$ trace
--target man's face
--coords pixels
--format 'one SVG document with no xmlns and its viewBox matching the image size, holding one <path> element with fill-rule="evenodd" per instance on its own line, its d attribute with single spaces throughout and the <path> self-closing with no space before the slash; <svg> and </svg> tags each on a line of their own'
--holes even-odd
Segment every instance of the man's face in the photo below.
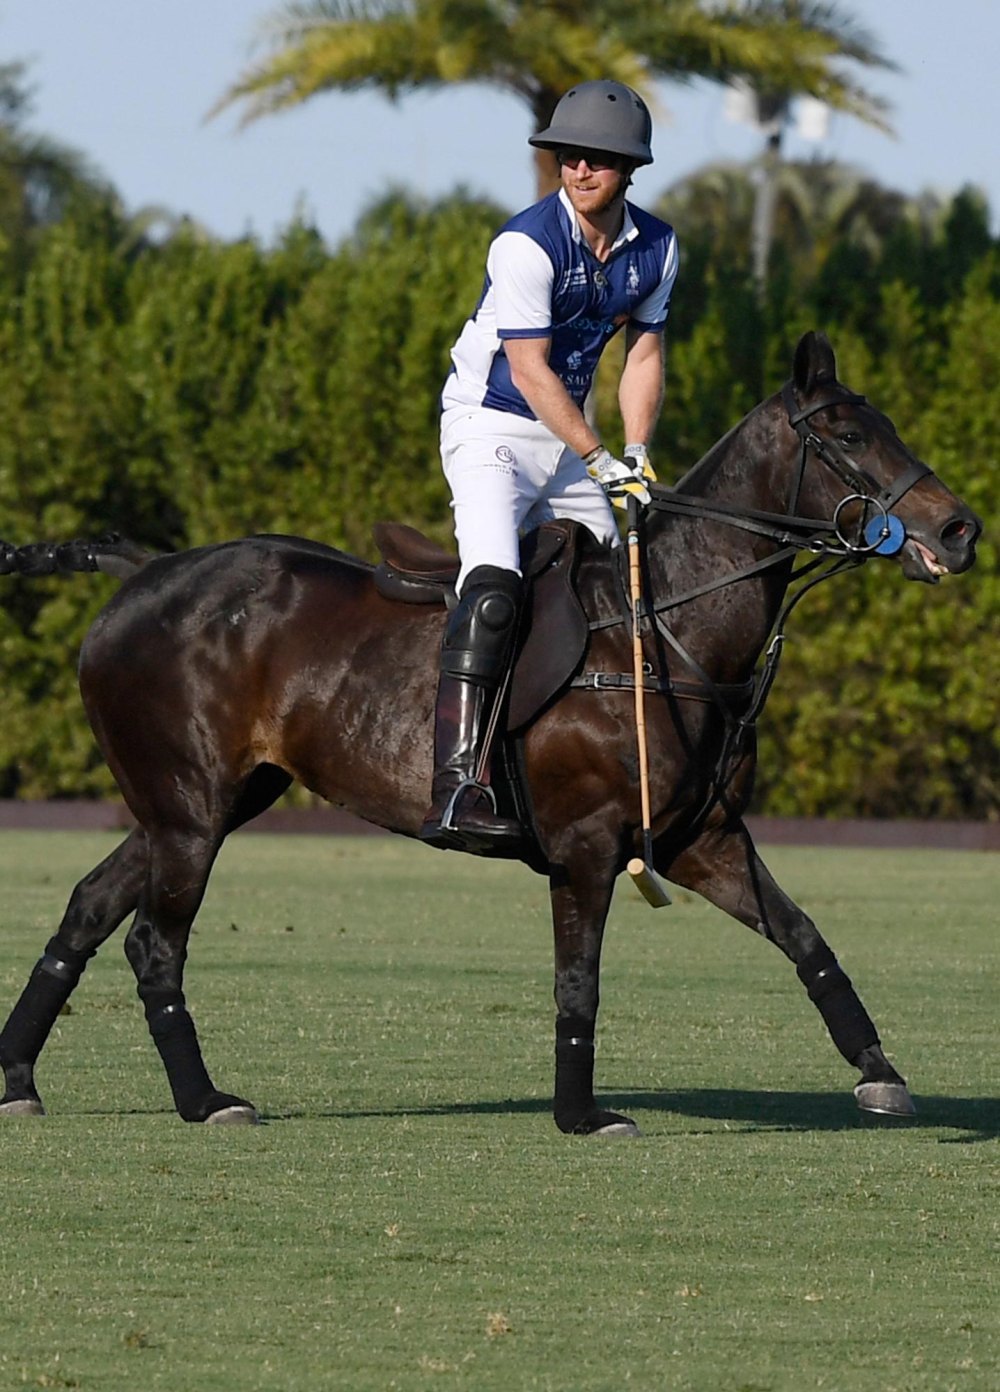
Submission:
<svg viewBox="0 0 1000 1392">
<path fill-rule="evenodd" d="M 562 184 L 576 212 L 586 218 L 605 213 L 625 191 L 630 170 L 628 163 L 623 157 L 612 153 L 580 148 L 564 148 L 557 151 L 561 172 Z"/>
</svg>

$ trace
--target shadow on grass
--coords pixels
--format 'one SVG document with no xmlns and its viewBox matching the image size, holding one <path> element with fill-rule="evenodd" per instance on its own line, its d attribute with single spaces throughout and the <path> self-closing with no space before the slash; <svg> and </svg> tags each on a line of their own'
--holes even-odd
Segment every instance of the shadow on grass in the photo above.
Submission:
<svg viewBox="0 0 1000 1392">
<path fill-rule="evenodd" d="M 611 1096 L 609 1105 L 670 1112 L 685 1116 L 737 1124 L 747 1130 L 834 1131 L 873 1127 L 900 1129 L 949 1129 L 971 1133 L 959 1140 L 994 1140 L 1000 1137 L 1000 1098 L 961 1098 L 938 1096 L 915 1096 L 916 1117 L 900 1119 L 860 1113 L 851 1094 L 763 1091 L 739 1091 L 720 1089 L 682 1089 L 668 1092 L 636 1092 Z"/>
<path fill-rule="evenodd" d="M 637 1091 L 600 1093 L 600 1105 L 628 1112 L 666 1113 L 739 1126 L 740 1131 L 845 1131 L 872 1127 L 915 1130 L 945 1129 L 966 1132 L 962 1137 L 941 1137 L 952 1144 L 1000 1139 L 1000 1098 L 964 1098 L 919 1095 L 916 1099 L 917 1117 L 907 1119 L 885 1118 L 859 1113 L 851 1094 L 694 1088 L 669 1091 Z M 551 1102 L 546 1098 L 523 1098 L 377 1109 L 330 1109 L 317 1112 L 293 1111 L 271 1115 L 270 1120 L 278 1122 L 320 1116 L 349 1120 L 366 1118 L 474 1116 L 512 1114 L 550 1114 Z"/>
</svg>

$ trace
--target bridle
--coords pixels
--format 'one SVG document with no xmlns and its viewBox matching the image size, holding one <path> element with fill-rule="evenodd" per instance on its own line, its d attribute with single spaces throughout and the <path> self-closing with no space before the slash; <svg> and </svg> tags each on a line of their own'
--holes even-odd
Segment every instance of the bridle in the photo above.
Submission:
<svg viewBox="0 0 1000 1392">
<path fill-rule="evenodd" d="M 718 522 L 768 538 L 780 549 L 734 572 L 729 572 L 696 588 L 646 606 L 647 613 L 657 615 L 736 582 L 780 566 L 801 551 L 811 552 L 815 559 L 796 571 L 789 582 L 800 580 L 829 560 L 834 562 L 792 600 L 788 611 L 812 585 L 846 568 L 861 564 L 874 555 L 893 556 L 907 540 L 904 525 L 891 509 L 924 477 L 933 471 L 907 452 L 910 464 L 890 486 L 884 488 L 868 472 L 853 463 L 835 440 L 824 438 L 807 424 L 812 416 L 833 406 L 866 403 L 866 397 L 843 390 L 800 408 L 790 382 L 780 390 L 789 425 L 800 438 L 799 461 L 787 511 L 775 513 L 688 494 L 654 483 L 647 511 L 664 512 Z M 796 514 L 810 454 L 832 470 L 849 491 L 838 503 L 831 519 L 819 519 Z M 862 518 L 855 539 L 845 534 L 842 517 L 845 508 L 856 501 L 862 504 Z M 623 621 L 620 616 L 590 622 L 592 631 L 613 626 Z M 740 427 L 735 425 L 721 445 Z"/>
<path fill-rule="evenodd" d="M 886 488 L 851 460 L 835 440 L 822 437 L 809 423 L 814 415 L 835 406 L 866 404 L 866 397 L 842 390 L 801 407 L 789 381 L 780 392 L 789 425 L 800 438 L 800 455 L 787 513 L 772 513 L 687 494 L 652 484 L 649 510 L 721 522 L 771 539 L 779 548 L 760 560 L 678 595 L 642 605 L 642 615 L 680 657 L 695 679 L 694 683 L 654 675 L 650 665 L 644 689 L 675 697 L 709 702 L 721 712 L 725 728 L 723 745 L 712 781 L 712 797 L 724 795 L 727 768 L 758 719 L 777 673 L 788 617 L 807 592 L 834 575 L 859 566 L 875 555 L 894 556 L 906 542 L 906 529 L 892 509 L 932 469 L 910 454 L 908 468 Z M 789 584 L 809 578 L 784 605 L 775 622 L 763 664 L 744 684 L 716 683 L 673 634 L 661 615 L 694 599 L 790 562 L 803 550 L 813 558 L 792 573 Z M 799 516 L 797 511 L 810 455 L 830 469 L 849 491 L 838 503 L 830 520 Z M 571 685 L 592 690 L 634 689 L 634 678 L 627 673 L 581 673 Z M 631 633 L 632 621 L 627 603 L 618 616 L 590 621 L 592 632 L 623 623 Z M 847 535 L 843 515 L 846 507 L 859 502 L 862 515 L 853 536 Z"/>
<path fill-rule="evenodd" d="M 865 396 L 846 392 L 824 398 L 805 407 L 798 407 L 791 382 L 782 386 L 781 397 L 790 424 L 801 440 L 800 461 L 789 511 L 794 514 L 803 485 L 805 469 L 810 451 L 833 472 L 851 492 L 837 506 L 833 519 L 837 539 L 847 550 L 886 555 L 895 554 L 905 542 L 905 529 L 899 519 L 893 516 L 892 509 L 915 484 L 932 471 L 926 464 L 911 455 L 908 467 L 892 485 L 883 488 L 870 474 L 853 463 L 836 441 L 819 435 L 808 423 L 812 415 L 835 406 L 867 404 Z M 862 502 L 864 516 L 873 503 L 877 512 L 862 523 L 860 545 L 845 537 L 840 527 L 840 516 L 846 506 L 854 502 Z"/>
</svg>

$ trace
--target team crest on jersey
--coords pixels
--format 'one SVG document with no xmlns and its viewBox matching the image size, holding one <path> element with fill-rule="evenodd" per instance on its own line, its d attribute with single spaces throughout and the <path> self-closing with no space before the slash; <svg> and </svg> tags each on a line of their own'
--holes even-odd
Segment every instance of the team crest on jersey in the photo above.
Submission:
<svg viewBox="0 0 1000 1392">
<path fill-rule="evenodd" d="M 640 287 L 640 279 L 639 272 L 634 261 L 630 260 L 627 272 L 626 286 L 627 294 L 632 297 L 638 294 Z"/>
<path fill-rule="evenodd" d="M 582 365 L 583 358 L 581 351 L 575 350 L 568 355 L 566 362 L 567 368 L 571 371 L 578 371 Z"/>
</svg>

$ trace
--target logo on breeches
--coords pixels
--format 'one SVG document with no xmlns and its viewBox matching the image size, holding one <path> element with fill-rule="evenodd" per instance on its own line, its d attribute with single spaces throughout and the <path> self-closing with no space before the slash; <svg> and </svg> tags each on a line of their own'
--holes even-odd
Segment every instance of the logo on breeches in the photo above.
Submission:
<svg viewBox="0 0 1000 1392">
<path fill-rule="evenodd" d="M 496 447 L 494 453 L 496 462 L 489 461 L 488 466 L 494 472 L 510 478 L 517 478 L 516 457 L 512 448 L 504 443 Z"/>
</svg>

